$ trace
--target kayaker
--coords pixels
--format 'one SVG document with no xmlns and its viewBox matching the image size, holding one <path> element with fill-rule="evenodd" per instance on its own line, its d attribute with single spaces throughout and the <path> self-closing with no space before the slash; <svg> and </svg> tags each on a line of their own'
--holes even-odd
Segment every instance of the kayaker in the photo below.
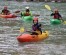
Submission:
<svg viewBox="0 0 66 55">
<path fill-rule="evenodd" d="M 24 13 L 20 15 L 29 16 L 31 15 L 29 8 L 30 7 L 25 7 L 26 9 Z"/>
<path fill-rule="evenodd" d="M 41 26 L 42 25 L 38 23 L 38 18 L 34 18 L 33 20 L 32 31 L 33 29 L 32 34 L 33 35 L 37 35 L 42 34 Z"/>
<path fill-rule="evenodd" d="M 59 12 L 58 9 L 54 9 L 54 12 L 50 15 L 53 16 L 54 20 L 55 19 L 63 20 L 62 17 Z"/>
<path fill-rule="evenodd" d="M 10 12 L 7 8 L 7 6 L 5 6 L 1 13 L 1 14 L 5 15 L 9 15 L 10 13 Z"/>
</svg>

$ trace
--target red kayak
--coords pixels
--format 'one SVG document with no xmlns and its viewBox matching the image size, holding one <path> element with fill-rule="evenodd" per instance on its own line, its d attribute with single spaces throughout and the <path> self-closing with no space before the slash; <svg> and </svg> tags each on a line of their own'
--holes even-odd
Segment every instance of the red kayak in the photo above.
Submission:
<svg viewBox="0 0 66 55">
<path fill-rule="evenodd" d="M 3 18 L 16 18 L 17 16 L 13 14 L 6 15 L 0 14 L 0 17 Z"/>
<path fill-rule="evenodd" d="M 43 33 L 39 35 L 35 35 L 27 34 L 25 33 L 19 36 L 17 36 L 17 38 L 18 42 L 22 42 L 20 43 L 25 42 L 35 42 L 43 40 L 47 38 L 48 38 L 49 34 L 48 31 L 47 31 L 43 32 Z"/>
</svg>

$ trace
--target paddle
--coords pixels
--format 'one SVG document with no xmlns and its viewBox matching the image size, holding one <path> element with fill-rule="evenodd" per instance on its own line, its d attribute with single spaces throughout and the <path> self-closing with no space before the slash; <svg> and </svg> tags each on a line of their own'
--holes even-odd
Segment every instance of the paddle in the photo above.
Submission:
<svg viewBox="0 0 66 55">
<path fill-rule="evenodd" d="M 20 13 L 20 11 L 18 10 L 13 13 Z"/>
<path fill-rule="evenodd" d="M 53 12 L 49 5 L 45 5 L 45 7 L 48 11 L 49 10 Z"/>
<path fill-rule="evenodd" d="M 20 36 L 24 33 L 22 32 L 26 32 L 25 31 L 24 27 L 21 27 L 20 30 L 20 34 L 21 32 Z"/>
<path fill-rule="evenodd" d="M 21 17 L 20 12 L 21 11 L 17 10 L 12 13 L 18 17 Z"/>
<path fill-rule="evenodd" d="M 17 15 L 21 12 L 18 10 L 12 13 L 16 14 L 14 15 Z"/>
<path fill-rule="evenodd" d="M 38 14 L 33 14 L 33 16 L 41 16 Z"/>
<path fill-rule="evenodd" d="M 13 13 L 16 13 L 17 14 L 21 12 L 21 11 L 18 10 Z M 32 14 L 32 16 L 41 16 L 38 14 Z M 20 16 L 19 16 L 17 17 L 22 17 Z M 21 15 L 22 15 L 22 14 L 21 13 Z"/>
<path fill-rule="evenodd" d="M 22 36 L 22 32 L 27 32 L 32 33 L 36 33 L 36 31 L 26 31 L 23 26 L 22 28 L 21 26 L 20 31 Z"/>
<path fill-rule="evenodd" d="M 45 8 L 50 11 L 53 12 L 49 5 L 45 5 Z M 45 16 L 49 16 L 51 15 L 47 15 Z"/>
<path fill-rule="evenodd" d="M 20 31 L 21 32 L 26 32 L 24 31 L 29 32 L 33 32 L 31 31 L 26 31 L 23 26 L 22 28 L 21 26 Z"/>
<path fill-rule="evenodd" d="M 66 24 L 66 21 L 63 21 L 63 24 Z"/>
<path fill-rule="evenodd" d="M 24 32 L 25 31 L 24 27 L 21 27 L 20 30 L 20 32 Z"/>
<path fill-rule="evenodd" d="M 26 31 L 25 30 L 24 27 L 21 27 L 20 30 L 20 32 L 24 32 Z M 49 35 L 48 31 L 45 31 L 45 33 L 47 33 Z M 28 32 L 32 33 L 32 31 L 27 31 L 26 32 Z M 35 31 L 33 31 L 33 32 L 37 32 Z M 22 35 L 23 33 L 20 34 Z"/>
</svg>

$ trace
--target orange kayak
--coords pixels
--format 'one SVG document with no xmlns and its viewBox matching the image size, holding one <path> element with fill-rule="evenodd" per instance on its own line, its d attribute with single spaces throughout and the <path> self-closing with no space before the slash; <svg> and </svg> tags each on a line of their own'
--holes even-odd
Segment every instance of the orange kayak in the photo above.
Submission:
<svg viewBox="0 0 66 55">
<path fill-rule="evenodd" d="M 35 35 L 27 34 L 23 34 L 17 37 L 17 40 L 20 42 L 35 42 L 48 38 L 49 34 L 48 35 L 48 31 L 45 31 L 45 33 L 43 33 L 40 35 Z"/>
<path fill-rule="evenodd" d="M 5 15 L 0 14 L 0 17 L 3 18 L 16 18 L 17 16 L 13 14 Z"/>
</svg>

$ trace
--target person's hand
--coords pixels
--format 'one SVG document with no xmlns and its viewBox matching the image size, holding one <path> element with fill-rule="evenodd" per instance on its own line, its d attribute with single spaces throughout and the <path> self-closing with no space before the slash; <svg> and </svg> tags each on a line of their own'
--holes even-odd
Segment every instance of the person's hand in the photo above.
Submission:
<svg viewBox="0 0 66 55">
<path fill-rule="evenodd" d="M 61 16 L 60 20 L 63 22 L 65 21 L 63 20 Z"/>
<path fill-rule="evenodd" d="M 63 20 L 61 16 L 60 20 L 63 22 L 65 21 Z"/>
</svg>

